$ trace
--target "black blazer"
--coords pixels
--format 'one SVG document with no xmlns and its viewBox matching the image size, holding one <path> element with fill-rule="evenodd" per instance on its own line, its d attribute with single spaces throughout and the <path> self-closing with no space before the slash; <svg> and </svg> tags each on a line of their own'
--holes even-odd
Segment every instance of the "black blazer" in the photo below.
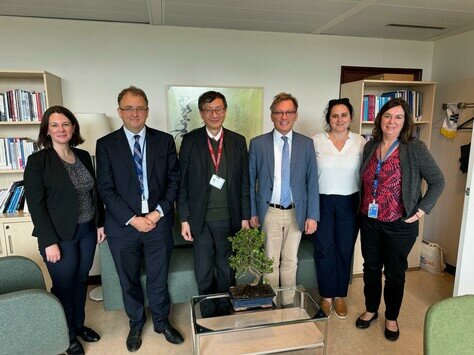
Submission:
<svg viewBox="0 0 474 355">
<path fill-rule="evenodd" d="M 200 234 L 205 219 L 207 202 L 209 198 L 211 173 L 209 168 L 210 158 L 207 142 L 207 135 L 206 128 L 202 127 L 185 135 L 181 144 L 180 153 L 181 178 L 180 191 L 177 203 L 177 208 L 181 222 L 186 221 L 190 222 L 192 236 Z M 250 199 L 248 153 L 245 138 L 241 135 L 224 128 L 224 139 L 223 148 L 225 152 L 227 161 L 227 178 L 225 184 L 230 212 L 231 223 L 234 234 L 241 229 L 241 221 L 250 219 Z"/>
<path fill-rule="evenodd" d="M 25 196 L 34 226 L 32 234 L 38 238 L 38 243 L 41 250 L 49 246 L 64 240 L 71 240 L 74 236 L 78 215 L 78 201 L 77 194 L 67 172 L 56 151 L 52 148 L 45 148 L 29 156 L 24 174 Z M 103 226 L 104 210 L 103 205 L 98 196 L 96 186 L 93 190 L 93 201 L 95 209 L 96 223 L 98 227 Z M 75 155 L 85 166 L 95 180 L 95 175 L 91 158 L 88 152 L 77 148 L 72 148 Z"/>
<path fill-rule="evenodd" d="M 109 238 L 121 235 L 133 227 L 125 225 L 134 215 L 141 215 L 141 191 L 133 160 L 133 156 L 123 128 L 120 128 L 97 141 L 96 155 L 97 159 L 97 173 L 98 189 L 106 207 L 105 224 L 105 231 Z M 165 215 L 159 221 L 155 229 L 149 233 L 167 230 L 173 226 L 174 203 L 178 194 L 180 174 L 175 144 L 172 135 L 147 127 L 145 136 L 146 142 L 147 178 L 149 193 L 148 203 L 150 212 L 154 210 L 159 203 Z"/>
</svg>

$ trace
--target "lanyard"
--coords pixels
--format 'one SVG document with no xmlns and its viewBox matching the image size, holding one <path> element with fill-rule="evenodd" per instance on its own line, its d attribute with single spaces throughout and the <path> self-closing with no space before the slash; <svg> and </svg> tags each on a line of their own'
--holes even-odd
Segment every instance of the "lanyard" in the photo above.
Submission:
<svg viewBox="0 0 474 355">
<path fill-rule="evenodd" d="M 374 174 L 373 189 L 372 194 L 375 204 L 375 200 L 377 196 L 377 191 L 379 183 L 379 175 L 383 164 L 386 160 L 391 154 L 394 151 L 398 144 L 398 139 L 396 139 L 392 144 L 386 154 L 384 159 L 382 159 L 380 151 L 380 158 L 378 158 L 378 161 L 376 169 Z"/>
<path fill-rule="evenodd" d="M 209 136 L 207 137 L 208 139 L 208 146 L 215 170 L 216 173 L 218 173 L 222 152 L 223 147 L 224 131 L 225 130 L 222 130 L 218 150 L 217 156 L 216 158 L 214 150 L 212 147 Z"/>
</svg>

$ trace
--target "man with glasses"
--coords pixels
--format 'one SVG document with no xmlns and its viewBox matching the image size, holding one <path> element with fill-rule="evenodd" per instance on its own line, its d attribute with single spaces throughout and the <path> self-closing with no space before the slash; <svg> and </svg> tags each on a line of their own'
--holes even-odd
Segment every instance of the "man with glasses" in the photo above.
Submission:
<svg viewBox="0 0 474 355">
<path fill-rule="evenodd" d="M 234 275 L 229 266 L 229 257 L 231 253 L 231 247 L 228 237 L 233 235 L 242 228 L 249 228 L 250 210 L 249 190 L 248 157 L 246 142 L 243 136 L 222 127 L 228 110 L 226 99 L 220 92 L 208 91 L 200 96 L 198 102 L 199 111 L 205 126 L 186 134 L 182 140 L 180 152 L 181 181 L 177 207 L 181 223 L 181 233 L 184 239 L 193 242 L 196 281 L 200 295 L 226 292 L 234 282 Z M 214 314 L 224 314 L 229 311 L 227 303 L 209 303 L 202 310 L 204 316 L 210 316 Z"/>
<path fill-rule="evenodd" d="M 130 329 L 126 344 L 129 351 L 137 351 L 141 345 L 141 333 L 146 320 L 144 305 L 144 295 L 140 280 L 142 264 L 144 264 L 147 277 L 146 290 L 151 312 L 155 332 L 163 334 L 168 342 L 175 344 L 183 343 L 183 339 L 179 332 L 171 326 L 168 320 L 170 301 L 167 284 L 169 264 L 173 246 L 172 232 L 174 204 L 178 194 L 180 174 L 178 161 L 173 137 L 166 133 L 145 126 L 148 115 L 148 100 L 143 90 L 132 86 L 121 91 L 118 96 L 118 112 L 124 126 L 97 141 L 97 178 L 99 192 L 106 207 L 105 226 L 109 245 L 121 284 L 125 310 L 129 318 Z"/>
<path fill-rule="evenodd" d="M 281 93 L 275 96 L 270 108 L 274 130 L 251 140 L 249 152 L 250 176 L 251 227 L 257 227 L 261 225 L 266 236 L 265 245 L 266 255 L 274 260 L 273 272 L 265 276 L 272 287 L 291 287 L 296 285 L 297 253 L 302 233 L 311 234 L 315 232 L 319 218 L 319 198 L 315 150 L 311 139 L 293 131 L 293 126 L 298 116 L 298 102 L 291 94 Z M 290 303 L 292 299 L 286 299 L 284 303 Z"/>
</svg>

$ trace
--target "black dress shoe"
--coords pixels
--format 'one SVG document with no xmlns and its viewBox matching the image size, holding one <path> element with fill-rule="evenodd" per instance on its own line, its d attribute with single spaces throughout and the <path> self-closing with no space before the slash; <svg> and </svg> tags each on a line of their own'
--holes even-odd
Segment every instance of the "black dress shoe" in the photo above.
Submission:
<svg viewBox="0 0 474 355">
<path fill-rule="evenodd" d="M 385 330 L 384 334 L 386 338 L 387 339 L 391 341 L 396 341 L 399 337 L 400 333 L 398 325 L 398 321 L 397 324 L 397 330 L 395 331 L 389 330 L 385 325 Z"/>
<path fill-rule="evenodd" d="M 357 319 L 355 324 L 356 326 L 357 327 L 361 329 L 365 329 L 369 327 L 378 317 L 378 312 L 375 312 L 371 319 L 369 320 L 365 320 L 361 319 L 362 314 L 358 319 Z"/>
<path fill-rule="evenodd" d="M 89 342 L 95 342 L 99 340 L 100 340 L 100 336 L 93 330 L 84 326 L 83 325 L 82 329 L 77 332 L 77 335 L 81 337 L 84 341 Z"/>
<path fill-rule="evenodd" d="M 126 342 L 127 347 L 128 351 L 132 352 L 136 351 L 140 348 L 142 343 L 141 334 L 141 329 L 133 328 L 129 330 L 129 333 Z"/>
<path fill-rule="evenodd" d="M 83 355 L 85 354 L 84 349 L 82 345 L 77 339 L 78 338 L 73 338 L 75 339 L 70 340 L 70 345 L 68 349 L 66 350 L 66 354 L 79 355 Z"/>
<path fill-rule="evenodd" d="M 184 340 L 180 333 L 168 323 L 160 329 L 155 329 L 155 333 L 156 332 L 164 335 L 167 341 L 173 344 L 180 344 L 184 342 Z"/>
</svg>

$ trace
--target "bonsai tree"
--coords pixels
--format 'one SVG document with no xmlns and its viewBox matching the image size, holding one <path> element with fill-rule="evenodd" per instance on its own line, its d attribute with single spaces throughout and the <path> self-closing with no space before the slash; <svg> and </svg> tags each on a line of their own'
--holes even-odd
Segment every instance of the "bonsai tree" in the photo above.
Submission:
<svg viewBox="0 0 474 355">
<path fill-rule="evenodd" d="M 239 278 L 245 275 L 247 271 L 254 275 L 255 279 L 250 285 L 255 285 L 264 283 L 263 275 L 266 273 L 271 273 L 273 270 L 273 259 L 268 258 L 265 254 L 264 249 L 264 240 L 265 236 L 263 232 L 259 231 L 256 227 L 252 229 L 242 229 L 233 237 L 228 238 L 231 243 L 234 255 L 230 256 L 229 261 L 230 267 L 236 271 L 236 277 Z"/>
</svg>

